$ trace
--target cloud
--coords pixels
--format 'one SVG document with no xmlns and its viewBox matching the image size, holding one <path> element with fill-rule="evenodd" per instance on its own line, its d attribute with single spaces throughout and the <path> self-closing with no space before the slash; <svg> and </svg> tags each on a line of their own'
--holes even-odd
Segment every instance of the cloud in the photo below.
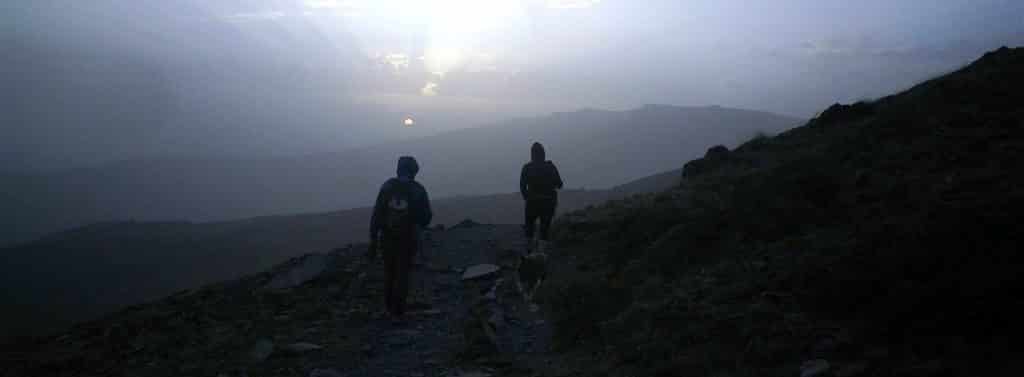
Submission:
<svg viewBox="0 0 1024 377">
<path fill-rule="evenodd" d="M 556 9 L 580 9 L 589 8 L 595 5 L 601 1 L 599 0 L 547 0 L 545 3 L 546 7 Z"/>
<path fill-rule="evenodd" d="M 427 82 L 423 88 L 421 88 L 420 93 L 423 96 L 434 96 L 438 95 L 436 90 L 438 86 L 438 84 L 434 82 Z"/>
<path fill-rule="evenodd" d="M 399 72 L 404 70 L 408 68 L 410 64 L 410 59 L 408 55 L 403 53 L 391 53 L 380 56 L 378 59 L 383 63 L 391 67 L 395 72 Z"/>
<path fill-rule="evenodd" d="M 305 8 L 309 10 L 322 11 L 332 11 L 339 12 L 345 15 L 355 15 L 362 11 L 366 10 L 367 6 L 366 2 L 353 0 L 305 0 L 301 2 Z"/>
<path fill-rule="evenodd" d="M 237 13 L 225 16 L 225 19 L 230 22 L 252 22 L 273 21 L 287 16 L 286 13 L 279 11 L 261 11 L 259 12 L 249 12 Z"/>
</svg>

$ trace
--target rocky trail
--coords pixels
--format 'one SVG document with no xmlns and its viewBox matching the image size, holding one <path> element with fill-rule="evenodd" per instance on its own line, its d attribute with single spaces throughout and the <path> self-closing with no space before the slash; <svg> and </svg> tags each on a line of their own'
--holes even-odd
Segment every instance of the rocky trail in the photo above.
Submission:
<svg viewBox="0 0 1024 377">
<path fill-rule="evenodd" d="M 411 317 L 398 325 L 383 317 L 373 318 L 363 330 L 363 351 L 368 358 L 354 370 L 337 373 L 344 376 L 484 376 L 515 369 L 516 364 L 526 361 L 531 353 L 546 350 L 550 330 L 538 313 L 530 312 L 513 285 L 512 254 L 524 247 L 518 226 L 470 225 L 433 234 L 416 263 L 410 297 Z M 383 270 L 378 263 L 365 268 L 355 306 L 378 305 L 384 282 Z M 473 277 L 478 270 L 482 276 Z"/>
<path fill-rule="evenodd" d="M 536 375 L 533 367 L 546 365 L 543 356 L 550 347 L 551 328 L 540 312 L 530 311 L 515 287 L 513 263 L 517 252 L 525 248 L 518 225 L 483 225 L 467 221 L 448 230 L 429 232 L 413 270 L 407 319 L 397 323 L 383 315 L 384 268 L 381 261 L 367 259 L 365 245 L 353 245 L 324 254 L 311 254 L 291 260 L 261 274 L 178 293 L 158 301 L 130 307 L 102 319 L 77 325 L 68 331 L 28 343 L 23 341 L 0 349 L 5 365 L 2 376 L 48 375 L 71 376 L 145 375 L 150 376 L 395 376 L 461 376 Z"/>
</svg>

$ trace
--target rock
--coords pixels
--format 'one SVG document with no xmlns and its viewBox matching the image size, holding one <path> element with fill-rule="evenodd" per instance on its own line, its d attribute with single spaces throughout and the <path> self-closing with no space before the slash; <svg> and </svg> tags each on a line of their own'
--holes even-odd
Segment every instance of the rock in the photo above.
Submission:
<svg viewBox="0 0 1024 377">
<path fill-rule="evenodd" d="M 819 125 L 846 122 L 855 120 L 869 116 L 874 113 L 874 108 L 870 103 L 861 101 L 850 105 L 845 105 L 836 103 L 829 107 L 817 117 L 811 120 L 811 125 Z"/>
<path fill-rule="evenodd" d="M 722 145 L 717 145 L 708 149 L 705 154 L 704 158 L 712 160 L 715 159 L 721 159 L 728 156 L 729 150 L 728 148 Z"/>
<path fill-rule="evenodd" d="M 814 360 L 810 360 L 803 363 L 800 368 L 800 377 L 812 377 L 823 376 L 830 368 L 829 362 L 823 359 L 816 359 Z"/>
<path fill-rule="evenodd" d="M 323 348 L 322 346 L 315 344 L 303 342 L 296 342 L 298 343 L 293 343 L 283 346 L 282 349 L 284 351 L 291 354 L 302 354 L 313 351 L 322 350 Z"/>
<path fill-rule="evenodd" d="M 849 364 L 838 369 L 834 374 L 838 377 L 855 377 L 864 375 L 867 372 L 868 366 L 866 363 L 852 363 L 854 364 Z"/>
<path fill-rule="evenodd" d="M 473 371 L 475 372 L 464 372 L 459 374 L 458 377 L 489 377 L 492 375 L 489 373 L 477 371 Z"/>
<path fill-rule="evenodd" d="M 327 259 L 325 255 L 321 254 L 308 254 L 301 257 L 296 258 L 276 268 L 271 279 L 265 286 L 265 288 L 272 289 L 283 289 L 297 286 L 314 279 L 320 275 L 326 269 Z"/>
<path fill-rule="evenodd" d="M 332 368 L 328 368 L 326 369 L 314 369 L 310 372 L 309 377 L 344 377 L 344 375 Z"/>
<path fill-rule="evenodd" d="M 480 225 L 480 223 L 478 223 L 470 219 L 465 219 L 454 226 L 450 229 L 467 228 L 471 228 Z"/>
<path fill-rule="evenodd" d="M 266 339 L 261 339 L 250 349 L 249 353 L 250 359 L 256 362 L 261 362 L 267 359 L 274 351 L 274 344 L 270 340 Z"/>
<path fill-rule="evenodd" d="M 499 271 L 500 267 L 496 265 L 492 264 L 480 264 L 478 265 L 470 266 L 463 272 L 462 279 L 465 280 L 469 280 L 489 276 Z"/>
</svg>

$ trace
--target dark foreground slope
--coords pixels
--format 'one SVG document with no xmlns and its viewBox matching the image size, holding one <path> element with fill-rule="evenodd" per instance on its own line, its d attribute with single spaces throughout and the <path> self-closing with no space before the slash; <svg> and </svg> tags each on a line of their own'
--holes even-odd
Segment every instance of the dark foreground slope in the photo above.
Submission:
<svg viewBox="0 0 1024 377">
<path fill-rule="evenodd" d="M 405 325 L 396 325 L 382 315 L 380 298 L 384 288 L 383 263 L 365 260 L 366 245 L 356 245 L 293 259 L 260 273 L 233 280 L 178 292 L 162 299 L 129 307 L 98 320 L 78 324 L 53 336 L 0 345 L 0 376 L 20 377 L 27 376 L 268 376 L 372 377 L 383 376 L 459 376 L 470 367 L 460 360 L 476 338 L 464 336 L 464 327 L 478 323 L 469 313 L 465 295 L 472 286 L 461 282 L 461 269 L 480 263 L 493 262 L 499 250 L 521 247 L 521 231 L 517 225 L 487 225 L 471 224 L 429 233 L 429 242 L 414 269 L 410 297 L 410 314 Z M 523 350 L 527 345 L 514 332 L 503 344 Z"/>
<path fill-rule="evenodd" d="M 800 375 L 818 368 L 833 376 L 921 376 L 1022 375 L 1017 349 L 1023 315 L 1020 291 L 1024 202 L 1024 178 L 1016 167 L 1024 152 L 1024 49 L 1002 48 L 951 74 L 929 81 L 900 94 L 865 103 L 832 106 L 808 124 L 775 137 L 750 141 L 732 152 L 718 148 L 684 167 L 685 182 L 675 190 L 623 200 L 564 216 L 557 227 L 556 280 L 546 299 L 555 316 L 556 342 L 583 375 Z"/>
</svg>

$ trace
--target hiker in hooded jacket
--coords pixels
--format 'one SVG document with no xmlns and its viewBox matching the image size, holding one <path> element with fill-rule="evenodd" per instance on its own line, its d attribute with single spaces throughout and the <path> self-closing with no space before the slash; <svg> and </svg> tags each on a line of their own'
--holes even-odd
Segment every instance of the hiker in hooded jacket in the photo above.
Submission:
<svg viewBox="0 0 1024 377">
<path fill-rule="evenodd" d="M 521 172 L 520 185 L 520 191 L 525 202 L 525 217 L 524 230 L 527 241 L 527 252 L 545 252 L 549 238 L 549 230 L 557 205 L 557 190 L 563 188 L 563 182 L 556 167 L 550 160 L 546 160 L 544 147 L 539 143 L 535 142 L 531 148 L 531 161 L 524 165 Z M 536 224 L 539 219 L 539 239 L 534 240 Z"/>
<path fill-rule="evenodd" d="M 420 167 L 413 157 L 404 156 L 399 158 L 397 166 L 397 176 L 386 181 L 379 191 L 371 217 L 370 232 L 370 256 L 376 256 L 379 251 L 383 251 L 386 278 L 385 289 L 385 308 L 390 317 L 397 319 L 405 313 L 411 271 L 414 257 L 421 246 L 423 229 L 430 224 L 432 213 L 427 192 L 423 186 L 414 179 Z"/>
</svg>

